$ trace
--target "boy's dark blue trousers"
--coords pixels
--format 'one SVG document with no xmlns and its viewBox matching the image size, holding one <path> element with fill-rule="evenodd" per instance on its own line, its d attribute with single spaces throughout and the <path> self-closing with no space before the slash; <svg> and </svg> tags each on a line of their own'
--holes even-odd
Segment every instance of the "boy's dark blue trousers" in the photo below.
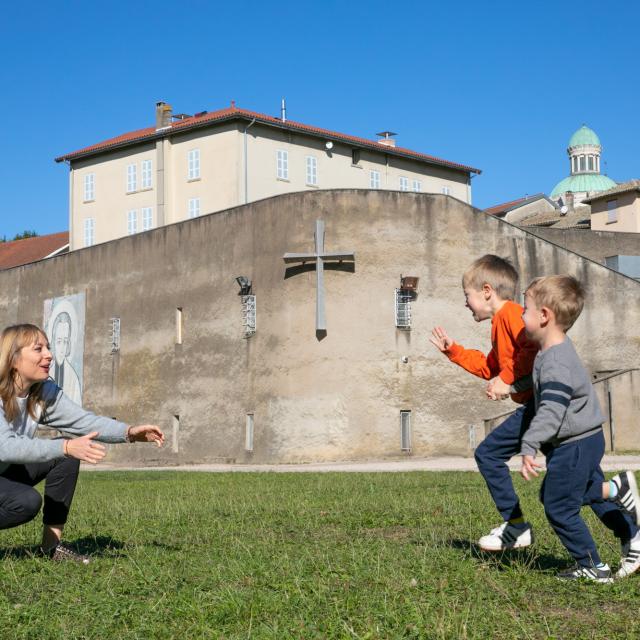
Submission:
<svg viewBox="0 0 640 640">
<path fill-rule="evenodd" d="M 546 471 L 540 492 L 540 496 L 548 520 L 565 547 L 578 563 L 583 566 L 593 566 L 601 561 L 594 541 L 586 524 L 580 516 L 580 510 L 583 505 L 589 505 L 605 526 L 612 530 L 615 536 L 623 540 L 631 539 L 639 529 L 632 520 L 614 503 L 602 499 L 602 485 L 604 478 L 600 465 L 605 449 L 604 435 L 601 431 L 593 435 L 546 451 Z"/>
<path fill-rule="evenodd" d="M 515 491 L 507 462 L 520 452 L 521 438 L 528 427 L 534 415 L 534 404 L 532 400 L 520 407 L 500 425 L 489 434 L 477 448 L 475 452 L 475 457 L 479 470 L 485 481 L 496 506 L 504 520 L 521 517 L 522 513 L 518 497 Z"/>
</svg>

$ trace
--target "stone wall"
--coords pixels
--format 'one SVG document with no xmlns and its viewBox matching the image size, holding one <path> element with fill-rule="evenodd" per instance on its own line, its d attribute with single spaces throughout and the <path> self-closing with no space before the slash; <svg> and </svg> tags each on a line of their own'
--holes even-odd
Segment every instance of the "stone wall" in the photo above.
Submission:
<svg viewBox="0 0 640 640">
<path fill-rule="evenodd" d="M 87 408 L 134 423 L 156 422 L 170 433 L 177 424 L 176 451 L 170 444 L 162 449 L 134 446 L 112 447 L 111 462 L 183 463 L 213 461 L 290 462 L 400 457 L 400 410 L 411 410 L 413 455 L 468 455 L 485 419 L 513 406 L 510 402 L 495 404 L 483 397 L 485 383 L 452 364 L 428 342 L 433 325 L 444 325 L 454 339 L 469 347 L 489 351 L 490 322 L 477 325 L 464 305 L 460 275 L 472 260 L 488 252 L 511 257 L 526 283 L 537 275 L 572 272 L 586 284 L 589 295 L 585 310 L 570 334 L 593 372 L 637 366 L 640 351 L 638 295 L 640 284 L 503 221 L 485 215 L 462 202 L 443 195 L 360 190 L 335 190 L 288 194 L 135 235 L 0 273 L 0 323 L 31 321 L 41 325 L 44 299 L 85 291 L 87 300 L 83 399 Z M 326 221 L 326 251 L 356 251 L 355 270 L 327 270 L 325 274 L 327 334 L 320 340 L 315 331 L 316 272 L 310 270 L 286 277 L 283 253 L 312 251 L 315 219 Z M 394 292 L 403 274 L 420 277 L 418 298 L 412 303 L 412 331 L 397 330 L 394 321 Z M 250 277 L 257 297 L 257 334 L 244 340 L 236 276 Z M 121 317 L 121 351 L 110 353 L 109 319 Z M 254 452 L 244 451 L 246 413 L 254 414 Z M 183 344 L 175 344 L 176 307 L 183 309 Z"/>
</svg>

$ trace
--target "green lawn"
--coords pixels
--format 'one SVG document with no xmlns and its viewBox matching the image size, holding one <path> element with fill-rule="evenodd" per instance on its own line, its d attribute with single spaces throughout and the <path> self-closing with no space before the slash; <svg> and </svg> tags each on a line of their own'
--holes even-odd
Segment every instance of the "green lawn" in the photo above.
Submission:
<svg viewBox="0 0 640 640">
<path fill-rule="evenodd" d="M 532 551 L 492 556 L 479 553 L 472 542 L 500 522 L 478 473 L 218 474 L 149 471 L 82 473 L 65 539 L 96 558 L 89 567 L 54 563 L 31 555 L 40 533 L 39 521 L 1 533 L 0 637 L 42 640 L 50 638 L 82 639 L 317 638 L 607 638 L 639 638 L 640 574 L 612 585 L 568 584 L 557 581 L 553 574 L 570 560 L 546 522 L 537 498 L 538 480 L 529 484 L 516 480 L 529 519 L 534 523 L 537 540 Z M 620 546 L 586 510 L 605 560 L 617 567 Z"/>
</svg>

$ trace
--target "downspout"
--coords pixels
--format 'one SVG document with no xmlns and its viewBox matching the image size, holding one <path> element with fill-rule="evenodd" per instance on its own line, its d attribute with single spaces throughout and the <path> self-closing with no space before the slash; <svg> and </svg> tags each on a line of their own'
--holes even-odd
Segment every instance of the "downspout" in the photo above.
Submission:
<svg viewBox="0 0 640 640">
<path fill-rule="evenodd" d="M 64 162 L 68 165 L 69 169 L 69 251 L 72 251 L 76 249 L 74 238 L 73 201 L 74 194 L 73 192 L 74 182 L 74 178 L 72 166 L 70 161 L 65 159 Z"/>
<path fill-rule="evenodd" d="M 250 123 L 246 126 L 243 133 L 244 139 L 244 155 L 243 159 L 244 163 L 244 204 L 248 204 L 248 168 L 247 145 L 247 132 L 250 127 L 255 123 L 256 119 L 255 116 Z"/>
</svg>

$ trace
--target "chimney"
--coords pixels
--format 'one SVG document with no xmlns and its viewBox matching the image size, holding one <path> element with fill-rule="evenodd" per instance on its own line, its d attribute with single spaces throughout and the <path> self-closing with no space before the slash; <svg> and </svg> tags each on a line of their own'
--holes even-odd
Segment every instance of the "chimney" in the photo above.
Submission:
<svg viewBox="0 0 640 640">
<path fill-rule="evenodd" d="M 172 116 L 172 109 L 171 105 L 161 101 L 156 103 L 156 131 L 157 131 L 169 128 L 171 126 Z"/>
<path fill-rule="evenodd" d="M 574 193 L 570 191 L 569 191 L 565 193 L 566 204 L 568 211 L 573 211 L 574 209 Z"/>
<path fill-rule="evenodd" d="M 396 133 L 389 131 L 384 131 L 375 135 L 383 137 L 377 141 L 380 144 L 385 146 L 394 147 L 396 146 L 396 141 L 391 137 L 397 135 Z"/>
</svg>

